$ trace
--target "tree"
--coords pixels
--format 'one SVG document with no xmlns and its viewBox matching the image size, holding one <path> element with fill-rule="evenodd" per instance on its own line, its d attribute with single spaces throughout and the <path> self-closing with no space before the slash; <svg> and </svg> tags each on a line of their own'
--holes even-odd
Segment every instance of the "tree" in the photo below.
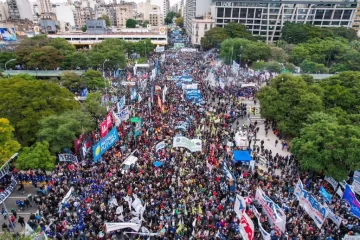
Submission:
<svg viewBox="0 0 360 240">
<path fill-rule="evenodd" d="M 102 19 L 105 20 L 106 26 L 106 27 L 110 27 L 112 25 L 111 22 L 111 21 L 108 15 L 104 14 L 103 13 L 102 17 L 99 17 L 98 20 Z"/>
<path fill-rule="evenodd" d="M 136 28 L 136 24 L 137 24 L 136 20 L 132 19 L 127 19 L 126 24 L 126 28 Z"/>
<path fill-rule="evenodd" d="M 49 148 L 52 153 L 56 153 L 60 152 L 65 148 L 72 148 L 74 140 L 82 133 L 87 133 L 94 129 L 94 123 L 90 114 L 78 110 L 74 110 L 65 112 L 59 115 L 53 115 L 45 118 L 40 121 L 40 129 L 37 135 L 38 141 L 45 141 L 49 143 Z"/>
<path fill-rule="evenodd" d="M 86 86 L 84 79 L 83 79 L 77 74 L 75 72 L 67 71 L 68 72 L 64 72 L 60 79 L 60 81 L 61 85 L 65 87 L 72 92 L 79 92 L 85 88 Z"/>
<path fill-rule="evenodd" d="M 307 122 L 297 138 L 293 139 L 292 144 L 292 152 L 296 155 L 302 169 L 314 171 L 318 173 L 324 173 L 325 175 L 333 177 L 337 181 L 345 180 L 350 170 L 358 170 L 360 166 L 358 159 L 360 152 L 360 128 L 352 125 L 340 125 L 335 117 L 319 112 L 319 113 L 310 114 Z"/>
<path fill-rule="evenodd" d="M 283 63 L 287 62 L 288 58 L 288 56 L 285 50 L 281 48 L 277 47 L 270 47 L 271 51 L 271 59 L 278 62 Z"/>
<path fill-rule="evenodd" d="M 201 40 L 201 46 L 205 49 L 209 49 L 213 47 L 215 47 L 221 43 L 225 40 L 229 38 L 229 37 L 226 30 L 223 28 L 219 27 L 215 27 L 207 31 L 204 36 Z"/>
<path fill-rule="evenodd" d="M 82 76 L 82 78 L 84 81 L 85 86 L 90 90 L 96 90 L 100 88 L 104 88 L 105 84 L 105 82 L 103 76 L 101 72 L 90 69 L 89 70 L 85 72 Z"/>
<path fill-rule="evenodd" d="M 328 73 L 329 70 L 326 68 L 324 64 L 320 64 L 306 60 L 300 64 L 301 69 L 303 73 L 314 73 L 318 74 L 319 73 Z"/>
<path fill-rule="evenodd" d="M 290 56 L 290 61 L 296 65 L 298 65 L 304 61 L 304 60 L 309 59 L 310 59 L 310 53 L 308 49 L 301 45 L 298 45 L 292 49 Z"/>
<path fill-rule="evenodd" d="M 168 24 L 172 24 L 173 22 L 173 18 L 176 17 L 180 17 L 179 14 L 173 11 L 172 11 L 168 13 L 165 19 L 165 23 Z"/>
<path fill-rule="evenodd" d="M 180 17 L 175 20 L 176 25 L 182 28 L 184 25 L 184 21 L 183 17 Z"/>
<path fill-rule="evenodd" d="M 98 92 L 93 92 L 95 93 L 90 93 L 88 94 L 84 104 L 86 111 L 90 113 L 94 118 L 99 119 L 105 116 L 107 112 L 106 107 L 102 106 L 101 105 L 101 94 Z"/>
<path fill-rule="evenodd" d="M 51 46 L 61 53 L 64 56 L 72 54 L 76 51 L 76 48 L 70 43 L 65 39 L 61 38 L 54 38 L 52 39 L 51 39 L 47 45 L 47 46 Z"/>
<path fill-rule="evenodd" d="M 87 31 L 87 25 L 83 25 L 81 28 L 82 31 L 85 32 Z"/>
<path fill-rule="evenodd" d="M 6 162 L 10 157 L 20 149 L 20 145 L 13 137 L 14 128 L 11 126 L 9 120 L 5 118 L 0 118 L 0 166 Z"/>
<path fill-rule="evenodd" d="M 9 79 L 1 79 L 0 84 L 0 116 L 8 118 L 15 129 L 15 135 L 18 141 L 19 141 L 24 145 L 32 144 L 35 140 L 35 136 L 39 129 L 39 120 L 45 117 L 55 114 L 59 114 L 70 109 L 78 109 L 79 107 L 78 103 L 74 100 L 74 95 L 65 88 L 62 88 L 57 84 L 44 81 L 32 80 L 27 80 L 15 78 L 11 78 Z"/>
<path fill-rule="evenodd" d="M 41 48 L 35 48 L 28 56 L 24 58 L 24 63 L 28 68 L 35 69 L 37 68 L 42 69 L 55 69 L 61 66 L 63 61 L 64 57 L 58 50 L 51 46 L 45 46 Z"/>
<path fill-rule="evenodd" d="M 14 52 L 7 52 L 3 51 L 5 52 L 0 52 L 0 67 L 1 69 L 5 69 L 5 63 L 7 63 L 7 69 L 10 69 L 15 67 L 16 65 L 16 61 L 12 61 L 8 63 L 7 62 L 12 59 L 16 59 L 16 53 Z"/>
<path fill-rule="evenodd" d="M 30 147 L 24 147 L 22 151 L 15 162 L 15 166 L 19 169 L 21 170 L 36 169 L 41 168 L 39 169 L 50 171 L 54 169 L 55 165 L 56 157 L 52 155 L 51 154 L 49 150 L 49 143 L 45 141 L 43 142 L 38 142 L 33 145 Z"/>
<path fill-rule="evenodd" d="M 248 31 L 246 26 L 242 24 L 230 22 L 224 26 L 224 28 L 227 34 L 230 38 L 243 38 L 252 40 L 256 39 L 252 36 L 251 32 Z"/>
<path fill-rule="evenodd" d="M 88 67 L 89 60 L 87 54 L 88 56 L 88 51 L 77 51 L 69 55 L 65 56 L 62 66 L 65 69 L 78 69 L 76 68 L 85 69 Z"/>
</svg>

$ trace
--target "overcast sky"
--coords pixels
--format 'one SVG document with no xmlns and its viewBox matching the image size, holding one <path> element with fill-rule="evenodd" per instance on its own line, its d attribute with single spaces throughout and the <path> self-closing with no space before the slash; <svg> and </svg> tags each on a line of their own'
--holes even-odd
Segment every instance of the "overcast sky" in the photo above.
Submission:
<svg viewBox="0 0 360 240">
<path fill-rule="evenodd" d="M 163 0 L 151 0 L 152 4 L 162 6 Z M 66 2 L 66 0 L 49 0 L 53 3 L 57 3 Z M 178 2 L 180 2 L 180 0 L 170 0 L 170 4 L 171 6 L 177 3 Z M 144 0 L 135 0 L 129 1 L 131 0 L 126 0 L 125 1 L 130 2 L 134 2 L 138 3 L 146 1 Z M 36 2 L 36 0 L 28 0 L 31 2 Z M 0 2 L 6 2 L 6 0 L 0 0 Z M 111 0 L 105 0 L 105 2 L 109 2 Z M 117 0 L 118 3 L 121 0 Z"/>
</svg>

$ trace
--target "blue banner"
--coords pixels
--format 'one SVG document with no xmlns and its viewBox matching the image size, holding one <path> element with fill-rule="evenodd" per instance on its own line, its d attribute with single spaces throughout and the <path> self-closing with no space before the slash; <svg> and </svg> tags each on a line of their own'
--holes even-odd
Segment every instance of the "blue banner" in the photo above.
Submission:
<svg viewBox="0 0 360 240">
<path fill-rule="evenodd" d="M 94 146 L 93 145 L 94 162 L 96 163 L 101 156 L 116 143 L 119 139 L 118 131 L 117 130 L 115 126 L 111 131 Z"/>
<path fill-rule="evenodd" d="M 186 100 L 197 100 L 202 99 L 202 94 L 201 96 L 200 90 L 196 90 L 192 89 L 194 90 L 187 90 L 186 93 Z"/>
<path fill-rule="evenodd" d="M 327 192 L 325 188 L 322 186 L 319 191 L 319 194 L 326 200 L 324 201 L 331 202 L 332 196 L 331 194 Z"/>
<path fill-rule="evenodd" d="M 88 93 L 88 89 L 86 88 L 82 90 L 80 94 L 81 97 L 86 97 Z"/>
<path fill-rule="evenodd" d="M 360 219 L 360 203 L 357 199 L 354 192 L 353 191 L 349 185 L 346 185 L 346 187 L 343 195 L 343 199 L 349 203 L 351 211 L 351 213 L 355 216 Z"/>
<path fill-rule="evenodd" d="M 123 109 L 124 105 L 125 107 L 126 100 L 124 95 L 117 104 L 118 112 L 122 109 Z"/>
<path fill-rule="evenodd" d="M 131 91 L 131 100 L 135 100 L 137 97 L 137 92 L 135 88 L 132 88 Z"/>
</svg>

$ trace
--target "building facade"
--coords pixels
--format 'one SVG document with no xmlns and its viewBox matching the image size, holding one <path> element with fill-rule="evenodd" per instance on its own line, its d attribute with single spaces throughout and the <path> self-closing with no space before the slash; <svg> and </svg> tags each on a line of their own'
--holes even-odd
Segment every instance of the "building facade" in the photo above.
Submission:
<svg viewBox="0 0 360 240">
<path fill-rule="evenodd" d="M 210 15 L 206 15 L 202 17 L 195 17 L 192 21 L 192 26 L 191 39 L 191 43 L 194 45 L 200 46 L 201 42 L 201 38 L 204 37 L 205 33 L 209 30 L 216 26 L 216 21 Z"/>
<path fill-rule="evenodd" d="M 359 3 L 355 13 L 354 15 L 352 28 L 353 27 L 358 33 L 358 36 L 360 36 L 360 3 Z"/>
<path fill-rule="evenodd" d="M 166 17 L 170 10 L 170 1 L 168 0 L 163 0 L 163 15 L 166 19 Z"/>
<path fill-rule="evenodd" d="M 116 16 L 116 26 L 121 27 L 126 26 L 126 21 L 129 19 L 134 17 L 133 6 L 132 4 L 122 3 L 124 4 L 117 5 L 115 6 Z"/>
<path fill-rule="evenodd" d="M 0 21 L 4 21 L 8 19 L 9 17 L 9 9 L 6 3 L 0 3 Z"/>
<path fill-rule="evenodd" d="M 234 22 L 244 24 L 252 34 L 264 37 L 267 42 L 277 41 L 280 37 L 282 27 L 285 22 L 293 22 L 305 24 L 310 24 L 321 27 L 338 27 L 342 26 L 348 28 L 352 27 L 353 18 L 358 4 L 355 0 L 345 1 L 334 0 L 318 1 L 313 0 L 307 1 L 304 0 L 300 1 L 272 1 L 268 0 L 262 1 L 238 0 L 234 1 L 218 0 L 214 0 L 211 7 L 211 13 L 216 21 L 216 26 L 221 27 L 230 22 Z"/>
<path fill-rule="evenodd" d="M 187 0 L 186 3 L 184 13 L 184 25 L 186 32 L 188 36 L 191 36 L 192 28 L 192 20 L 196 17 L 200 17 L 206 15 L 210 12 L 210 6 L 212 2 L 211 0 Z"/>
<path fill-rule="evenodd" d="M 40 14 L 53 12 L 52 8 L 52 4 L 51 4 L 50 0 L 39 0 L 37 1 L 38 9 L 38 10 Z"/>
<path fill-rule="evenodd" d="M 33 20 L 33 17 L 30 2 L 27 0 L 6 0 L 7 3 L 9 11 L 9 18 L 12 20 L 23 20 L 27 19 L 31 21 Z"/>
</svg>

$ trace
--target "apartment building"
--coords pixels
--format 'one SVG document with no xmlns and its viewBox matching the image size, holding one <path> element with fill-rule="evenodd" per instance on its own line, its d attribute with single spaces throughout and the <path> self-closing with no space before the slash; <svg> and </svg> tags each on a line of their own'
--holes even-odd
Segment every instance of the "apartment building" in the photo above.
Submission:
<svg viewBox="0 0 360 240">
<path fill-rule="evenodd" d="M 347 1 L 339 0 L 333 0 L 319 1 L 315 0 L 289 1 L 283 1 L 277 0 L 273 1 L 267 0 L 261 1 L 239 0 L 234 1 L 218 0 L 214 0 L 211 6 L 211 13 L 216 22 L 216 26 L 221 27 L 230 22 L 234 22 L 244 24 L 253 35 L 263 36 L 267 42 L 277 41 L 280 37 L 282 27 L 285 22 L 292 22 L 315 25 L 321 27 L 338 27 L 342 26 L 348 28 L 353 27 L 353 19 L 357 9 L 357 2 L 354 0 Z"/>
<path fill-rule="evenodd" d="M 134 17 L 133 6 L 132 4 L 124 3 L 120 4 L 115 6 L 116 16 L 116 26 L 120 27 L 125 26 L 126 26 L 126 21 L 129 19 Z"/>
<path fill-rule="evenodd" d="M 204 37 L 205 33 L 209 30 L 216 26 L 216 21 L 209 15 L 204 15 L 206 16 L 199 17 L 195 17 L 192 21 L 192 26 L 193 28 L 191 32 L 191 40 L 192 44 L 199 46 L 200 46 L 201 42 L 201 38 Z"/>
<path fill-rule="evenodd" d="M 163 15 L 166 19 L 166 17 L 170 10 L 170 1 L 168 0 L 163 0 Z"/>
<path fill-rule="evenodd" d="M 8 19 L 9 17 L 9 9 L 6 3 L 0 3 L 0 21 L 3 21 Z"/>
<path fill-rule="evenodd" d="M 187 0 L 186 3 L 184 13 L 184 26 L 186 30 L 187 35 L 190 36 L 193 28 L 192 24 L 192 20 L 196 17 L 200 17 L 206 15 L 210 12 L 210 8 L 212 1 L 213 0 Z"/>
<path fill-rule="evenodd" d="M 9 18 L 12 20 L 23 20 L 27 19 L 31 21 L 33 20 L 33 17 L 30 2 L 27 0 L 6 0 L 7 6 L 8 4 L 9 14 Z"/>
<path fill-rule="evenodd" d="M 38 13 L 40 14 L 53 12 L 52 8 L 52 4 L 51 4 L 50 0 L 38 0 L 37 3 L 38 9 Z"/>
</svg>

